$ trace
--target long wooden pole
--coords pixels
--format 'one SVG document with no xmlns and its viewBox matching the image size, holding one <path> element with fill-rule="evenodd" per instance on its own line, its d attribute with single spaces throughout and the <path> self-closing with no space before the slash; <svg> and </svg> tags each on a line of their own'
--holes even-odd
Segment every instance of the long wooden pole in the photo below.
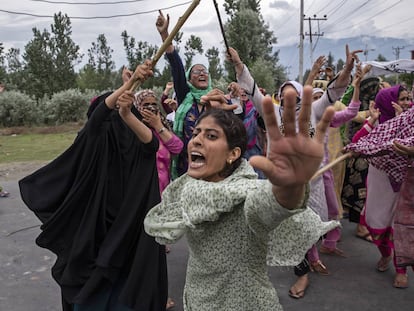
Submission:
<svg viewBox="0 0 414 311">
<path fill-rule="evenodd" d="M 220 27 L 223 38 L 227 53 L 228 53 L 229 49 L 229 46 L 226 37 L 223 25 L 220 14 L 218 6 L 218 2 L 217 4 L 216 0 L 213 0 L 216 11 L 216 15 L 217 14 Z"/>
<path fill-rule="evenodd" d="M 185 22 L 200 2 L 200 0 L 193 0 L 191 4 L 184 13 L 181 17 L 180 16 L 177 23 L 175 26 L 156 53 L 152 60 L 152 67 L 155 67 L 156 64 L 164 53 L 167 48 L 172 42 L 174 38 L 181 28 Z M 143 81 L 138 80 L 136 81 L 135 81 L 130 90 L 135 91 L 139 86 L 142 82 Z"/>
<path fill-rule="evenodd" d="M 312 180 L 318 177 L 342 161 L 348 158 L 352 157 L 352 153 L 350 152 L 340 156 L 325 166 L 320 169 L 312 176 L 311 180 Z"/>
</svg>

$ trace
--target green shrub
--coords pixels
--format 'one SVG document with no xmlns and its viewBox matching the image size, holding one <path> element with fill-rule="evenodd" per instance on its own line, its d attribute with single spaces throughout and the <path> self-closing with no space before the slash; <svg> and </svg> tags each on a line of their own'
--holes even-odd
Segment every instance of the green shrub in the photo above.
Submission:
<svg viewBox="0 0 414 311">
<path fill-rule="evenodd" d="M 39 112 L 39 108 L 35 100 L 34 100 L 27 95 L 23 93 L 16 91 L 7 91 L 0 93 L 0 125 L 3 127 L 26 126 L 34 125 L 38 123 Z"/>
</svg>

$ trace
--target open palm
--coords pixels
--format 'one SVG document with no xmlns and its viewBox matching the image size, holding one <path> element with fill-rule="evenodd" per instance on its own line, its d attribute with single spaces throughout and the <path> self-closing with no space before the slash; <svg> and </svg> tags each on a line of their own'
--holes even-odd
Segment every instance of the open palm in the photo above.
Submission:
<svg viewBox="0 0 414 311">
<path fill-rule="evenodd" d="M 324 147 L 323 143 L 325 134 L 334 113 L 333 108 L 328 108 L 317 126 L 315 138 L 310 138 L 309 133 L 309 127 L 311 111 L 311 105 L 312 87 L 305 87 L 304 90 L 301 109 L 298 118 L 298 133 L 296 130 L 296 95 L 294 91 L 287 91 L 284 98 L 285 102 L 285 107 L 283 115 L 285 135 L 281 134 L 277 123 L 271 98 L 265 97 L 263 104 L 263 116 L 266 126 L 268 140 L 267 153 L 266 157 L 260 156 L 251 157 L 250 163 L 255 167 L 263 171 L 266 176 L 273 185 L 284 188 L 306 184 L 318 169 L 323 158 L 324 152 Z"/>
</svg>

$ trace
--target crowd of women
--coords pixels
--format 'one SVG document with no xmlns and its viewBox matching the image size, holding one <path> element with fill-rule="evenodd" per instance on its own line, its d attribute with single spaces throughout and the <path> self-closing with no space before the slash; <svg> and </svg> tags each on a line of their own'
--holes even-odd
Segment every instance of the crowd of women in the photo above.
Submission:
<svg viewBox="0 0 414 311">
<path fill-rule="evenodd" d="M 19 181 L 22 199 L 42 222 L 41 233 L 35 242 L 58 255 L 51 273 L 61 289 L 64 310 L 88 311 L 93 310 L 164 310 L 174 306 L 168 295 L 166 250 L 164 246 L 175 242 L 185 235 L 190 248 L 183 299 L 184 310 L 283 310 L 267 274 L 266 265 L 292 266 L 297 279 L 288 292 L 292 298 L 302 298 L 309 284 L 309 271 L 327 275 L 331 273 L 319 258 L 319 252 L 336 256 L 347 256 L 337 245 L 344 203 L 356 195 L 364 202 L 357 222 L 361 224 L 357 234 L 362 237 L 370 236 L 381 253 L 376 268 L 380 271 L 388 270 L 391 260 L 397 270 L 393 285 L 401 289 L 408 286 L 407 267 L 414 265 L 414 256 L 408 237 L 413 235 L 413 199 L 414 114 L 407 89 L 400 85 L 380 89 L 380 80 L 366 78 L 369 68 L 362 68 L 358 58 L 359 50 L 351 51 L 346 47 L 346 61 L 343 69 L 336 74 L 326 69 L 324 81 L 319 78 L 326 59 L 318 57 L 304 86 L 295 81 L 284 82 L 273 97 L 267 96 L 257 84 L 235 49 L 229 47 L 227 60 L 234 65 L 237 80 L 230 84 L 227 93 L 212 87 L 208 68 L 197 63 L 186 70 L 176 49 L 170 44 L 165 54 L 170 66 L 173 81 L 167 85 L 161 104 L 152 90 L 133 91 L 133 85 L 152 76 L 152 62 L 147 60 L 133 71 L 125 69 L 123 73 L 124 83 L 116 90 L 93 98 L 88 113 L 88 121 L 70 148 L 49 164 Z M 328 130 L 348 125 L 342 132 L 355 131 L 345 149 L 354 157 L 339 165 L 343 170 L 320 170 L 337 156 L 332 142 L 341 132 Z M 169 17 L 160 13 L 155 24 L 163 42 L 168 36 Z M 360 159 L 367 163 L 366 191 L 357 187 L 365 188 L 364 168 L 353 159 Z M 349 126 L 351 121 L 363 123 L 358 128 Z M 351 174 L 360 178 L 348 185 Z M 167 98 L 173 87 L 175 98 Z"/>
</svg>

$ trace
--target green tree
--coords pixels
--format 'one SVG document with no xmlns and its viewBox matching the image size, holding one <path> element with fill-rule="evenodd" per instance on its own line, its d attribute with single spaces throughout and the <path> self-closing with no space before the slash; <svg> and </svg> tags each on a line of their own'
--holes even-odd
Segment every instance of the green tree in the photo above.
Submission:
<svg viewBox="0 0 414 311">
<path fill-rule="evenodd" d="M 378 54 L 377 59 L 376 57 L 375 61 L 379 61 L 382 62 L 387 61 L 386 57 L 381 54 Z"/>
<path fill-rule="evenodd" d="M 24 70 L 23 65 L 20 54 L 20 49 L 14 48 L 10 48 L 6 54 L 7 68 L 7 77 L 8 89 L 13 89 L 20 90 L 24 88 L 22 83 L 24 74 Z"/>
<path fill-rule="evenodd" d="M 35 28 L 32 28 L 34 38 L 25 46 L 25 50 L 23 57 L 25 64 L 24 66 L 23 84 L 22 90 L 26 92 L 27 94 L 32 95 L 38 100 L 46 94 L 52 95 L 54 91 L 54 73 L 53 56 L 50 47 L 50 34 L 46 29 L 42 32 Z"/>
<path fill-rule="evenodd" d="M 53 93 L 76 87 L 76 74 L 73 66 L 80 62 L 82 57 L 79 52 L 79 46 L 74 43 L 70 36 L 72 33 L 70 20 L 68 16 L 60 13 L 54 15 L 54 24 L 51 25 L 51 34 L 45 28 L 42 32 L 36 28 L 32 28 L 33 34 L 33 38 L 25 47 L 25 51 L 23 55 L 24 65 L 24 74 L 22 78 L 23 88 L 29 95 L 33 95 L 37 100 L 41 98 L 45 95 L 50 97 Z"/>
<path fill-rule="evenodd" d="M 123 31 L 121 35 L 128 63 L 128 68 L 133 71 L 138 65 L 143 63 L 147 59 L 152 59 L 155 55 L 158 49 L 158 45 L 152 45 L 145 41 L 138 41 L 138 43 L 134 37 L 128 35 L 127 31 Z M 142 84 L 141 88 L 152 88 L 154 85 L 154 79 L 148 79 Z M 154 67 L 154 76 L 159 76 L 159 71 Z"/>
<path fill-rule="evenodd" d="M 184 60 L 185 64 L 185 68 L 188 69 L 192 64 L 193 58 L 196 54 L 197 53 L 202 54 L 203 52 L 202 42 L 201 38 L 193 35 L 191 35 L 189 39 L 186 42 L 186 44 L 184 48 L 185 50 L 184 54 L 185 58 Z"/>
<path fill-rule="evenodd" d="M 230 17 L 229 21 L 225 24 L 225 28 L 227 40 L 230 46 L 234 47 L 238 52 L 243 62 L 250 68 L 256 68 L 260 65 L 267 65 L 260 70 L 268 70 L 270 74 L 261 76 L 271 77 L 272 81 L 262 81 L 262 86 L 266 88 L 271 84 L 270 89 L 274 89 L 275 85 L 278 81 L 287 79 L 283 68 L 278 63 L 278 51 L 273 51 L 273 46 L 278 41 L 269 28 L 269 25 L 265 23 L 260 12 L 260 1 L 248 0 L 226 0 L 224 5 L 226 12 Z M 225 66 L 228 73 L 228 79 L 233 81 L 235 75 L 233 65 L 226 63 Z M 256 61 L 258 65 L 255 66 Z M 253 76 L 256 77 L 252 71 Z"/>
<path fill-rule="evenodd" d="M 327 62 L 326 66 L 332 68 L 335 72 L 334 57 L 330 51 L 327 58 Z"/>
<path fill-rule="evenodd" d="M 102 91 L 113 88 L 114 73 L 112 72 L 115 68 L 115 64 L 112 58 L 113 49 L 108 46 L 107 40 L 104 34 L 100 34 L 97 38 L 96 42 L 92 42 L 91 48 L 88 51 L 88 62 L 80 72 L 78 78 L 78 84 L 81 89 L 90 89 Z"/>
<path fill-rule="evenodd" d="M 338 59 L 336 66 L 336 72 L 338 72 L 342 70 L 345 64 L 344 59 L 343 61 L 340 57 L 340 59 Z"/>
<path fill-rule="evenodd" d="M 79 53 L 80 47 L 71 39 L 72 29 L 70 18 L 66 14 L 64 15 L 60 12 L 54 15 L 54 24 L 51 25 L 51 31 L 52 35 L 49 43 L 52 59 L 54 69 L 52 73 L 54 84 L 53 92 L 58 92 L 76 87 L 76 74 L 74 69 L 75 65 L 79 64 L 83 56 Z"/>
<path fill-rule="evenodd" d="M 152 45 L 145 41 L 138 41 L 133 37 L 128 35 L 127 31 L 123 31 L 121 35 L 128 63 L 128 65 L 131 70 L 136 68 L 136 66 L 143 63 L 147 59 L 152 59 L 155 55 L 158 49 L 158 46 Z"/>
<path fill-rule="evenodd" d="M 209 70 L 210 76 L 213 81 L 217 81 L 218 80 L 222 77 L 223 73 L 223 69 L 220 63 L 219 55 L 219 51 L 217 47 L 213 47 L 209 49 L 206 52 L 205 56 L 207 57 L 209 65 Z"/>
<path fill-rule="evenodd" d="M 2 42 L 0 42 L 0 83 L 4 83 L 6 76 L 5 55 L 4 54 L 4 47 Z"/>
</svg>

